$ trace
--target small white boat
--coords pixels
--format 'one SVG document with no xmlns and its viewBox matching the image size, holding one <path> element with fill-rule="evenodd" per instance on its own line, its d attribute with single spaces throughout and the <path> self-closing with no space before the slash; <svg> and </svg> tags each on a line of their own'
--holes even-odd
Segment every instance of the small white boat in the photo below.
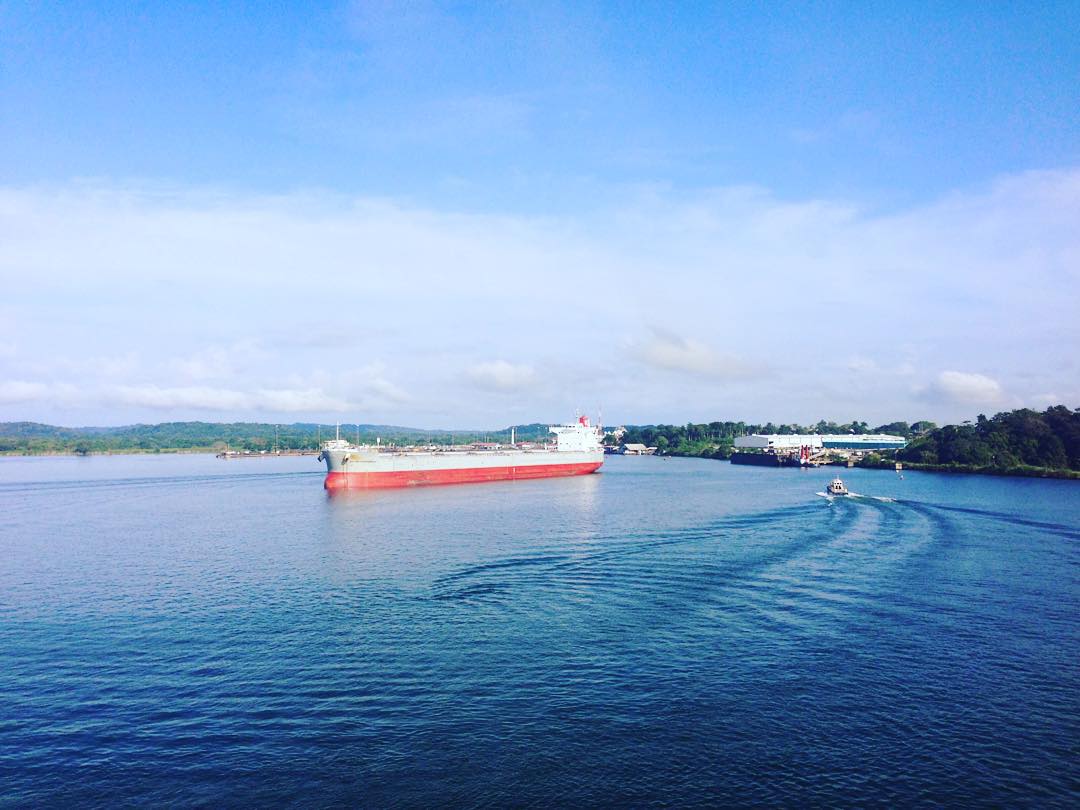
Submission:
<svg viewBox="0 0 1080 810">
<path fill-rule="evenodd" d="M 835 496 L 850 495 L 849 491 L 843 481 L 839 477 L 835 477 L 827 486 L 826 491 L 828 495 Z"/>
</svg>

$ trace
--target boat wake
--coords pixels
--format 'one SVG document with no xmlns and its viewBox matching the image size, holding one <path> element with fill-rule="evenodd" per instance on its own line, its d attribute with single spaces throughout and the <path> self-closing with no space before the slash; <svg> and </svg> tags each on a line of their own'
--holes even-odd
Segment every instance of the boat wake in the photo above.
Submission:
<svg viewBox="0 0 1080 810">
<path fill-rule="evenodd" d="M 885 503 L 897 503 L 896 499 L 891 497 L 881 496 L 865 495 L 851 491 L 847 495 L 835 496 L 826 492 L 816 492 L 815 495 L 825 498 L 830 501 L 841 499 L 853 499 L 872 500 Z"/>
</svg>

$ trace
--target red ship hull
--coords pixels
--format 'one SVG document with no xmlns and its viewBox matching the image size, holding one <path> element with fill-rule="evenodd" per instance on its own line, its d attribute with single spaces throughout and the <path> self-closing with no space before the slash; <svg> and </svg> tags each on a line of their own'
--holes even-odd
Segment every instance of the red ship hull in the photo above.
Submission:
<svg viewBox="0 0 1080 810">
<path fill-rule="evenodd" d="M 352 489 L 399 488 L 415 486 L 517 480 L 582 475 L 593 473 L 602 466 L 602 462 L 496 467 L 484 467 L 436 470 L 410 470 L 379 472 L 329 472 L 324 483 L 326 489 Z"/>
</svg>

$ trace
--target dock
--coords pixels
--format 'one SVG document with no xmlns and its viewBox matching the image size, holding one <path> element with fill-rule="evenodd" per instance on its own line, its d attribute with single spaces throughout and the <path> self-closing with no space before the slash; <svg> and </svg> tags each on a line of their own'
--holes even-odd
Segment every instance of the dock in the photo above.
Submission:
<svg viewBox="0 0 1080 810">
<path fill-rule="evenodd" d="M 216 458 L 229 460 L 236 459 L 270 458 L 288 456 L 317 456 L 320 451 L 312 449 L 305 450 L 289 450 L 267 451 L 226 451 L 216 454 Z"/>
</svg>

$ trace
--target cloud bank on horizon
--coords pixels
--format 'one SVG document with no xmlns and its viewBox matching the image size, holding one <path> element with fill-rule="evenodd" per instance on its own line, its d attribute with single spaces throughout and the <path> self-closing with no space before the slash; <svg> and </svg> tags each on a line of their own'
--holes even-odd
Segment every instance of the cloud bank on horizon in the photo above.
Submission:
<svg viewBox="0 0 1080 810">
<path fill-rule="evenodd" d="M 85 186 L 0 190 L 6 304 L 0 311 L 4 375 L 0 395 L 3 416 L 114 420 L 182 418 L 351 418 L 445 426 L 549 417 L 599 405 L 622 421 L 660 421 L 730 417 L 752 419 L 959 417 L 975 412 L 1076 397 L 1077 286 L 1080 250 L 1080 171 L 1026 173 L 903 212 L 879 216 L 836 201 L 785 202 L 757 189 L 719 189 L 690 197 L 649 193 L 586 219 L 449 213 L 339 195 L 266 196 Z"/>
<path fill-rule="evenodd" d="M 569 13 L 555 5 L 514 20 L 455 17 L 438 4 L 393 8 L 359 3 L 334 16 L 335 33 L 305 31 L 324 47 L 294 47 L 270 99 L 278 134 L 246 133 L 239 140 L 280 179 L 273 183 L 221 165 L 236 143 L 201 144 L 196 125 L 234 132 L 232 114 L 194 103 L 189 152 L 174 160 L 175 136 L 153 108 L 129 110 L 133 127 L 160 138 L 111 150 L 94 138 L 84 157 L 65 146 L 66 129 L 100 137 L 114 98 L 140 98 L 115 75 L 100 107 L 78 106 L 69 128 L 62 118 L 66 76 L 43 88 L 13 53 L 0 98 L 29 105 L 29 117 L 56 138 L 34 141 L 24 122 L 0 122 L 0 144 L 43 168 L 0 167 L 0 419 L 102 425 L 175 419 L 380 422 L 433 427 L 482 427 L 565 418 L 581 408 L 623 422 L 961 419 L 1018 406 L 1080 405 L 1080 167 L 1075 113 L 1056 108 L 1051 85 L 1041 112 L 1059 125 L 1044 143 L 1004 130 L 998 154 L 974 154 L 976 167 L 935 181 L 936 164 L 915 154 L 930 136 L 889 131 L 889 114 L 860 111 L 853 99 L 904 110 L 912 88 L 880 64 L 841 98 L 822 101 L 816 128 L 760 119 L 761 106 L 797 96 L 768 77 L 746 78 L 761 98 L 746 99 L 746 90 L 702 85 L 704 65 L 683 58 L 627 65 L 621 46 L 654 30 L 650 18 L 593 29 L 597 12 Z M 732 112 L 742 98 L 742 133 L 678 120 L 665 132 L 663 106 L 699 101 L 704 118 Z M 44 51 L 45 67 L 95 59 L 95 49 L 131 32 L 124 21 L 99 29 L 87 24 L 82 58 Z M 163 77 L 163 57 L 133 47 L 152 84 L 179 81 L 199 64 L 174 64 L 181 79 Z M 957 142 L 969 135 L 976 112 L 938 96 L 921 113 L 955 104 Z M 320 161 L 327 152 L 371 170 L 329 181 Z M 533 69 L 516 63 L 497 79 L 506 38 L 539 59 Z M 474 65 L 456 45 L 436 53 L 446 28 L 476 42 Z M 793 182 L 769 174 L 768 161 L 789 162 L 803 157 Z M 753 54 L 725 53 L 710 58 L 757 71 Z M 908 184 L 878 166 L 889 158 L 919 175 Z M 685 11 L 667 35 L 683 46 L 690 36 Z M 578 51 L 562 61 L 566 41 L 550 37 L 551 16 Z M 258 41 L 240 52 L 251 63 L 269 58 Z M 1042 74 L 1001 74 L 1020 90 Z M 239 80 L 219 98 L 249 103 Z M 748 153 L 763 128 L 783 136 Z M 746 156 L 749 176 L 732 175 L 733 155 Z M 395 100 L 372 87 L 381 78 L 399 91 Z M 429 81 L 415 72 L 416 65 L 440 68 Z M 120 68 L 101 55 L 100 76 Z M 615 111 L 632 89 L 640 100 Z M 1030 22 L 1029 38 L 1051 36 Z"/>
</svg>

